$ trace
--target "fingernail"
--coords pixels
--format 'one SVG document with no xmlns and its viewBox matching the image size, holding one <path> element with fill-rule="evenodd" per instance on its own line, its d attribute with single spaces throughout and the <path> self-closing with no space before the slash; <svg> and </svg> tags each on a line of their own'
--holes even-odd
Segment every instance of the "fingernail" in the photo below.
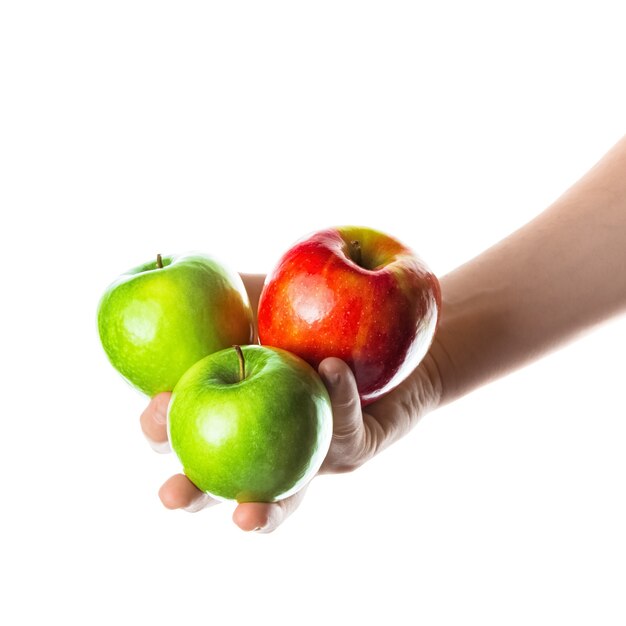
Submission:
<svg viewBox="0 0 626 626">
<path fill-rule="evenodd" d="M 331 372 L 329 373 L 324 375 L 324 376 L 326 380 L 331 386 L 335 386 L 339 383 L 340 379 L 340 374 L 337 372 Z"/>
<path fill-rule="evenodd" d="M 146 438 L 149 444 L 154 451 L 160 454 L 165 454 L 171 452 L 171 447 L 169 441 L 161 442 L 157 442 L 147 437 Z"/>
</svg>

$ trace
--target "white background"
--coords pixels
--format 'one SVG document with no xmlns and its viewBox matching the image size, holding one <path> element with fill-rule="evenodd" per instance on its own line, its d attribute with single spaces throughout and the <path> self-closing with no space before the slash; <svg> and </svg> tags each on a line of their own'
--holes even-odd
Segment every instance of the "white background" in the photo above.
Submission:
<svg viewBox="0 0 626 626">
<path fill-rule="evenodd" d="M 124 384 L 106 360 L 96 335 L 95 312 L 100 293 L 117 274 L 162 252 L 206 251 L 243 271 L 267 271 L 290 243 L 317 228 L 344 223 L 366 224 L 396 235 L 420 253 L 442 276 L 541 212 L 624 134 L 626 45 L 620 3 L 590 2 L 239 2 L 9 1 L 0 4 L 0 232 L 2 413 L 0 583 L 0 620 L 3 624 L 218 623 L 556 624 L 623 624 L 626 619 L 626 459 L 624 319 L 614 320 L 551 356 L 426 417 L 408 437 L 353 474 L 315 479 L 301 509 L 273 535 L 244 534 L 232 524 L 228 504 L 195 515 L 164 510 L 156 496 L 159 485 L 179 467 L 173 458 L 156 455 L 143 440 L 137 419 L 147 400 Z"/>
</svg>

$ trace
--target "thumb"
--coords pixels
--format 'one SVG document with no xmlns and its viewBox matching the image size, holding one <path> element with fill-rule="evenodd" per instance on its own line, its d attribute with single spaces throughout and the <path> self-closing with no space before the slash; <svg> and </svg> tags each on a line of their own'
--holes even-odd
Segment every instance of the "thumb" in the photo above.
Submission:
<svg viewBox="0 0 626 626">
<path fill-rule="evenodd" d="M 362 433 L 363 423 L 359 394 L 354 376 L 348 365 L 340 359 L 331 357 L 323 360 L 320 364 L 318 370 L 328 390 L 333 410 L 333 439 L 338 440 L 352 438 Z"/>
</svg>

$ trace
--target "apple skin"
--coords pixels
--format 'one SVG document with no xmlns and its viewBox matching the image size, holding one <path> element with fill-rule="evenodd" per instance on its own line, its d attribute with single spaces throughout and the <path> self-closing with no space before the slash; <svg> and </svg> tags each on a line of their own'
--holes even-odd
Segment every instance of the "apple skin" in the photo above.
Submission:
<svg viewBox="0 0 626 626">
<path fill-rule="evenodd" d="M 199 489 L 217 498 L 247 502 L 272 502 L 288 497 L 303 487 L 317 472 L 327 453 L 332 435 L 332 411 L 328 393 L 317 372 L 303 360 L 283 350 L 255 345 L 241 346 L 245 366 L 245 378 L 240 380 L 239 359 L 235 348 L 226 349 L 202 359 L 185 373 L 174 389 L 168 409 L 168 431 L 170 444 L 183 466 L 185 474 Z"/>
<path fill-rule="evenodd" d="M 203 357 L 232 345 L 250 343 L 253 338 L 253 316 L 246 291 L 239 275 L 229 270 L 209 256 L 200 254 L 168 255 L 162 258 L 162 268 L 158 268 L 156 260 L 134 268 L 119 277 L 106 290 L 98 306 L 98 328 L 102 345 L 112 365 L 136 388 L 150 396 L 163 391 L 171 391 L 182 375 L 188 368 Z"/>
<path fill-rule="evenodd" d="M 343 226 L 320 231 L 300 241 L 284 254 L 273 271 L 267 277 L 260 298 L 258 313 L 258 331 L 261 344 L 283 348 L 298 355 L 315 367 L 326 357 L 333 356 L 345 360 L 354 372 L 362 405 L 367 405 L 397 386 L 414 370 L 428 351 L 437 327 L 441 302 L 440 286 L 436 277 L 416 254 L 394 238 L 375 230 L 363 227 Z"/>
</svg>

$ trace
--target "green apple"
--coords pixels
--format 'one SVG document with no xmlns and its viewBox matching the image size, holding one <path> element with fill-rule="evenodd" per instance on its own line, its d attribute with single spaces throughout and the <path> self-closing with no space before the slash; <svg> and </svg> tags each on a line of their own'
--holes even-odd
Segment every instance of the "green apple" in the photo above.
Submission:
<svg viewBox="0 0 626 626">
<path fill-rule="evenodd" d="M 316 474 L 328 450 L 332 434 L 332 409 L 327 391 L 316 371 L 302 359 L 284 350 L 256 345 L 235 346 L 211 355 L 192 366 L 182 377 L 174 389 L 168 409 L 168 429 L 171 446 L 182 464 L 186 475 L 199 489 L 221 499 L 270 502 L 282 499 L 298 491 Z"/>
<path fill-rule="evenodd" d="M 163 391 L 171 391 L 186 370 L 203 357 L 232 345 L 249 343 L 253 337 L 253 316 L 245 288 L 238 274 L 229 270 L 209 256 L 200 254 L 157 256 L 157 259 L 130 270 L 122 275 L 107 288 L 98 306 L 98 325 L 101 342 L 112 365 L 135 387 L 150 396 Z"/>
</svg>

